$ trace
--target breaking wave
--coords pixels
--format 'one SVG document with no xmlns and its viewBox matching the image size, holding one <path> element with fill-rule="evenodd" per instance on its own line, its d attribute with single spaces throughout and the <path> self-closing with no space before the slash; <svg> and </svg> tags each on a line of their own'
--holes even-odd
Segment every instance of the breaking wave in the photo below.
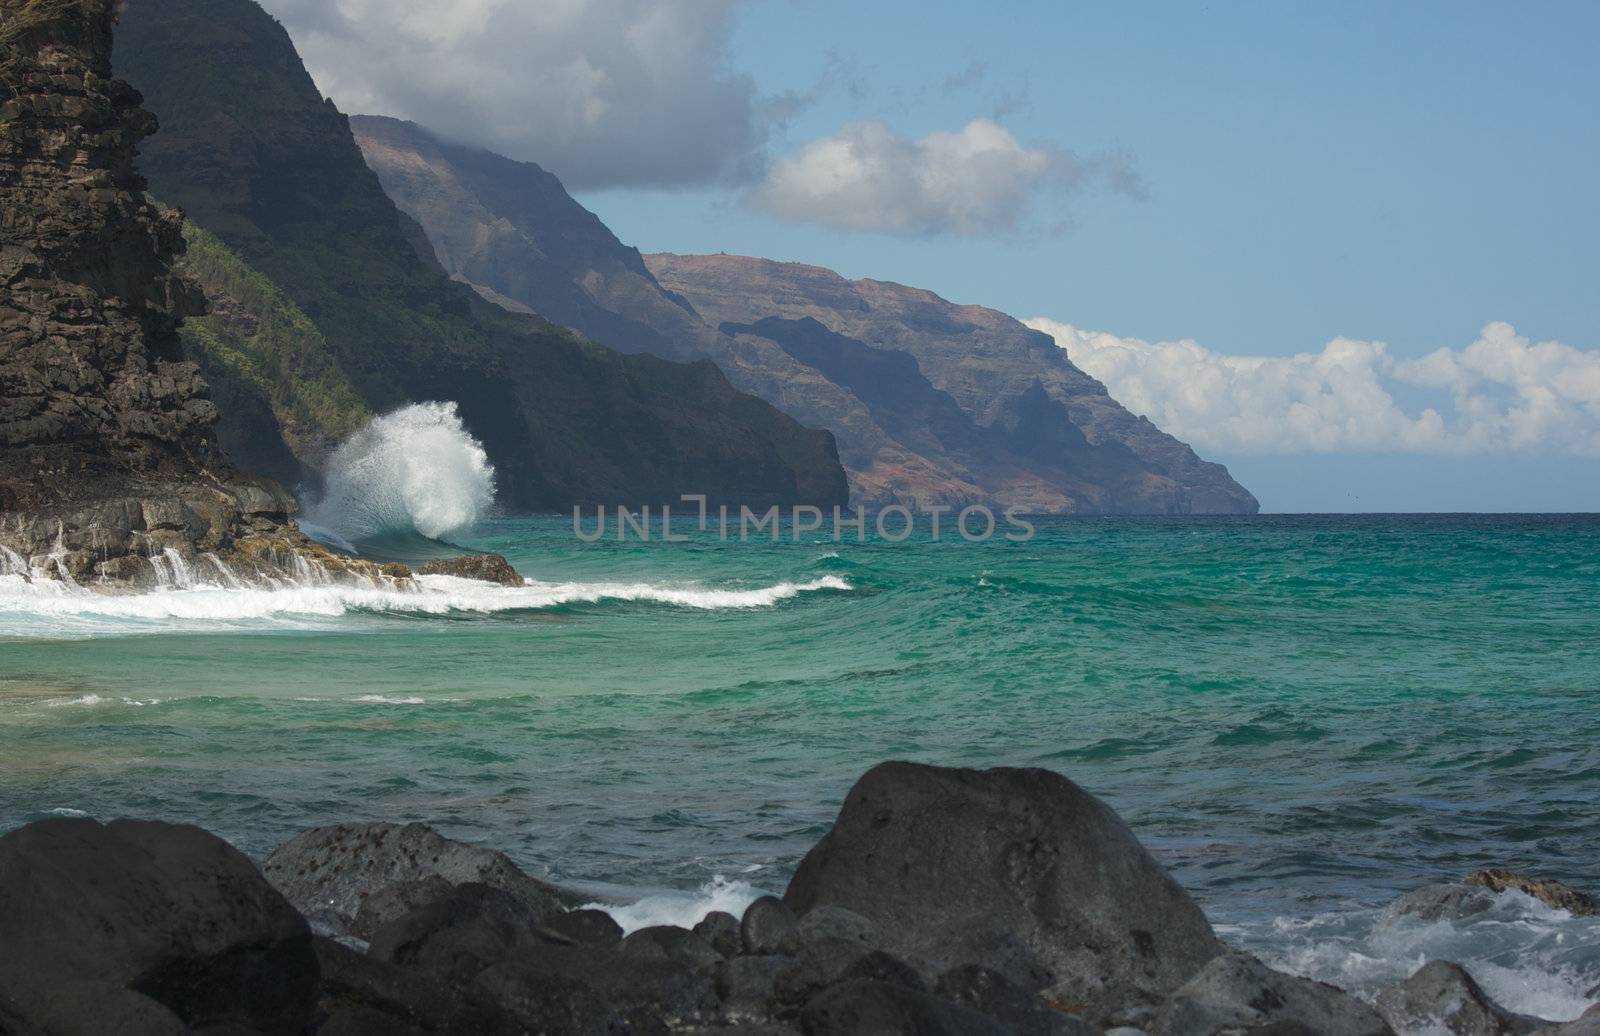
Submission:
<svg viewBox="0 0 1600 1036">
<path fill-rule="evenodd" d="M 495 472 L 481 443 L 465 429 L 454 402 L 428 402 L 409 405 L 374 418 L 335 450 L 324 473 L 324 495 L 306 514 L 312 525 L 347 542 L 399 532 L 417 532 L 434 540 L 472 525 L 492 506 L 495 494 Z"/>
<path fill-rule="evenodd" d="M 16 574 L 0 576 L 0 631 L 23 636 L 78 636 L 181 629 L 237 628 L 242 624 L 296 625 L 355 614 L 416 616 L 477 615 L 552 609 L 563 605 L 608 602 L 643 602 L 702 610 L 766 608 L 812 591 L 853 589 L 850 584 L 834 575 L 801 583 L 786 582 L 750 589 L 620 582 L 531 582 L 515 588 L 446 576 L 419 576 L 414 589 L 340 583 L 284 583 L 269 587 L 247 587 L 198 582 L 182 587 L 166 587 L 140 594 L 103 594 L 51 580 L 33 581 Z"/>
<path fill-rule="evenodd" d="M 1492 909 L 1465 919 L 1426 921 L 1385 909 L 1337 911 L 1306 918 L 1278 918 L 1269 928 L 1217 926 L 1220 934 L 1258 953 L 1268 964 L 1296 974 L 1332 983 L 1370 1000 L 1384 989 L 1403 981 L 1429 960 L 1451 960 L 1465 967 L 1489 995 L 1509 1009 L 1557 1021 L 1573 1020 L 1594 1004 L 1600 988 L 1600 918 L 1578 917 L 1545 905 L 1520 892 L 1510 891 L 1496 895 Z"/>
</svg>

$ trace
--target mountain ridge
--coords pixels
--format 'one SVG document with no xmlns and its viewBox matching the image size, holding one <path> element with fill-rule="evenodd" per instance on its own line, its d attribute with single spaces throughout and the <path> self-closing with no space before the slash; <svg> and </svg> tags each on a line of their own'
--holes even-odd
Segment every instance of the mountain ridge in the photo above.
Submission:
<svg viewBox="0 0 1600 1036">
<path fill-rule="evenodd" d="M 1037 511 L 1074 513 L 1187 512 L 1253 513 L 1259 505 L 1226 471 L 1117 405 L 1100 383 L 1076 368 L 1052 340 L 991 309 L 947 303 L 934 294 L 888 282 L 849 282 L 824 268 L 796 266 L 810 275 L 784 278 L 777 298 L 761 294 L 778 282 L 753 264 L 742 271 L 756 280 L 733 289 L 762 299 L 762 306 L 731 307 L 715 283 L 680 257 L 642 256 L 566 193 L 558 178 L 541 167 L 450 142 L 410 122 L 358 114 L 350 124 L 365 157 L 396 204 L 422 227 L 446 271 L 490 299 L 524 307 L 620 349 L 715 361 L 735 386 L 760 396 L 805 423 L 834 430 L 856 504 L 993 502 Z M 890 349 L 913 361 L 893 367 L 899 385 L 888 397 L 851 390 L 799 358 L 793 349 L 755 331 L 767 317 L 792 322 L 809 318 L 850 342 L 829 341 L 830 353 Z M 932 427 L 888 406 L 888 399 L 917 393 L 924 377 L 933 391 L 946 393 L 966 418 Z M 878 296 L 898 294 L 909 319 L 896 329 L 867 325 L 849 315 L 869 307 L 862 290 Z"/>
</svg>

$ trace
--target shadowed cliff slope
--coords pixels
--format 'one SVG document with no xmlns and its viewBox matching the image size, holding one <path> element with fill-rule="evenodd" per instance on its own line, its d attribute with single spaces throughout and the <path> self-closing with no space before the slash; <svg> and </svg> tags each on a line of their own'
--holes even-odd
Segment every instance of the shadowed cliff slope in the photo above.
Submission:
<svg viewBox="0 0 1600 1036">
<path fill-rule="evenodd" d="M 155 195 L 176 206 L 283 293 L 317 329 L 341 376 L 374 412 L 419 399 L 455 399 L 468 429 L 483 441 L 498 472 L 503 501 L 517 510 L 563 509 L 575 503 L 656 503 L 693 491 L 735 503 L 842 503 L 846 489 L 830 433 L 805 428 L 768 405 L 739 394 L 711 363 L 672 364 L 650 356 L 624 356 L 581 340 L 537 317 L 507 312 L 448 279 L 417 231 L 384 194 L 353 141 L 346 118 L 320 96 L 281 26 L 250 0 L 173 0 L 129 6 L 118 35 L 117 69 L 140 89 L 165 128 L 140 159 Z M 314 467 L 317 456 L 297 456 Z"/>
</svg>

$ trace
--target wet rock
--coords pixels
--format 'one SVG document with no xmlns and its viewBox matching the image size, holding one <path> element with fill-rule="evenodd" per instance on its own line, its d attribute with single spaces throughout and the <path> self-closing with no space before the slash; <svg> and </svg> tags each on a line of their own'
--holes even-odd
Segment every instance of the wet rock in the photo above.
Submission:
<svg viewBox="0 0 1600 1036">
<path fill-rule="evenodd" d="M 710 976 L 725 959 L 706 938 L 691 930 L 674 926 L 654 926 L 635 931 L 623 940 L 621 950 L 624 955 L 680 961 L 695 972 Z"/>
<path fill-rule="evenodd" d="M 741 940 L 746 953 L 763 954 L 780 952 L 798 932 L 799 923 L 794 911 L 783 900 L 770 896 L 764 896 L 752 902 L 746 910 L 741 921 Z"/>
<path fill-rule="evenodd" d="M 451 888 L 447 895 L 384 925 L 372 937 L 369 953 L 374 959 L 410 969 L 457 986 L 466 986 L 482 971 L 510 955 L 513 950 L 544 942 L 537 933 L 539 917 L 524 900 L 502 889 L 478 883 L 469 883 Z"/>
<path fill-rule="evenodd" d="M 717 1017 L 719 1002 L 713 978 L 681 960 L 646 952 L 627 953 L 540 943 L 520 946 L 508 954 L 496 968 L 500 975 L 553 976 L 585 984 L 604 998 L 634 1026 L 663 1023 L 676 1027 L 709 1022 Z"/>
<path fill-rule="evenodd" d="M 267 1034 L 300 1032 L 311 1019 L 319 970 L 306 923 L 240 852 L 197 827 L 150 822 L 55 819 L 34 823 L 0 837 L 0 946 L 6 947 L 7 968 L 0 978 L 9 988 L 43 992 L 88 978 L 153 1001 L 192 1028 L 241 1024 Z M 134 997 L 119 997 L 154 1027 L 165 1015 Z M 53 1015 L 66 1006 L 46 1004 L 41 1008 Z M 2 990 L 0 999 L 20 1000 Z"/>
<path fill-rule="evenodd" d="M 483 554 L 444 559 L 435 559 L 424 564 L 418 571 L 421 575 L 444 575 L 489 582 L 514 587 L 524 587 L 526 580 L 514 570 L 505 557 L 498 554 Z"/>
<path fill-rule="evenodd" d="M 510 1012 L 525 1031 L 568 1034 L 572 1036 L 607 1036 L 648 1030 L 654 1026 L 632 1024 L 589 984 L 571 976 L 547 972 L 524 966 L 519 961 L 509 961 L 486 968 L 472 983 L 473 990 Z"/>
<path fill-rule="evenodd" d="M 1506 869 L 1483 869 L 1472 872 L 1464 879 L 1463 884 L 1485 888 L 1496 893 L 1512 890 L 1524 893 L 1553 908 L 1567 911 L 1576 917 L 1593 916 L 1600 911 L 1592 897 L 1558 881 L 1532 877 Z"/>
<path fill-rule="evenodd" d="M 725 958 L 730 958 L 743 952 L 743 946 L 740 923 L 740 919 L 725 911 L 713 911 L 694 926 L 693 930 L 704 938 Z"/>
<path fill-rule="evenodd" d="M 904 956 L 926 958 L 945 968 L 961 965 L 961 943 L 971 925 L 984 918 L 1005 928 L 1038 957 L 1060 999 L 1109 1007 L 1136 996 L 1157 997 L 1178 987 L 1223 949 L 1199 908 L 1150 856 L 1110 808 L 1055 772 L 1029 769 L 959 770 L 890 762 L 871 769 L 850 792 L 831 832 L 804 859 L 784 896 L 786 904 L 803 914 L 824 905 L 844 906 L 874 920 L 888 948 Z"/>
<path fill-rule="evenodd" d="M 1013 984 L 1001 974 L 977 965 L 962 965 L 941 975 L 933 991 L 944 998 L 971 1008 L 1000 1023 L 1017 1036 L 1096 1036 L 1100 1031 L 1089 1023 L 1049 1005 L 1031 990 Z"/>
<path fill-rule="evenodd" d="M 1389 908 L 1390 916 L 1413 916 L 1423 921 L 1462 920 L 1488 911 L 1494 904 L 1494 897 L 1481 887 L 1469 887 L 1464 885 L 1436 884 L 1416 889 L 1402 897 Z"/>
<path fill-rule="evenodd" d="M 869 980 L 925 992 L 928 986 L 914 967 L 883 951 L 862 952 L 858 944 L 844 940 L 823 940 L 806 946 L 791 967 L 779 974 L 774 989 L 775 1002 L 780 1014 L 792 1012 L 802 1007 L 825 989 L 843 983 L 858 980 Z"/>
<path fill-rule="evenodd" d="M 790 944 L 807 944 L 828 941 L 850 943 L 864 950 L 879 946 L 879 936 L 876 924 L 870 919 L 852 910 L 832 905 L 822 905 L 800 917 L 795 930 L 789 937 Z"/>
<path fill-rule="evenodd" d="M 451 886 L 477 882 L 502 890 L 520 901 L 537 920 L 561 910 L 556 889 L 522 872 L 505 854 L 447 839 L 423 824 L 338 824 L 307 830 L 274 850 L 263 868 L 267 877 L 308 919 L 320 934 L 349 935 L 366 899 L 396 884 L 422 883 L 407 894 L 418 894 L 439 887 L 428 879 L 437 879 Z"/>
<path fill-rule="evenodd" d="M 428 1030 L 411 1025 L 375 1009 L 360 1006 L 339 1009 L 332 1013 L 316 1031 L 316 1036 L 427 1036 Z"/>
<path fill-rule="evenodd" d="M 994 918 L 985 916 L 970 919 L 946 937 L 942 944 L 945 956 L 949 959 L 980 966 L 1001 976 L 1011 984 L 1031 992 L 1037 992 L 1052 986 L 1052 972 L 1036 953 L 1012 932 Z M 1073 1000 L 1078 997 L 1078 985 L 1069 982 L 1065 987 L 1053 990 L 1058 999 Z"/>
<path fill-rule="evenodd" d="M 1162 1003 L 1149 1029 L 1154 1036 L 1213 1036 L 1238 1030 L 1253 1032 L 1265 1026 L 1298 1026 L 1317 1036 L 1394 1036 L 1387 1022 L 1371 1007 L 1334 986 L 1274 971 L 1249 954 L 1234 951 L 1213 960 Z"/>
<path fill-rule="evenodd" d="M 777 984 L 779 977 L 798 965 L 795 958 L 781 955 L 746 955 L 731 958 L 718 968 L 715 975 L 715 986 L 725 1017 L 734 1022 L 760 1021 L 772 1019 L 777 1013 Z"/>
<path fill-rule="evenodd" d="M 833 986 L 808 1003 L 800 1015 L 801 1029 L 808 1036 L 896 1036 L 999 1036 L 1009 1030 L 970 1008 L 903 986 L 885 982 L 860 979 Z"/>
<path fill-rule="evenodd" d="M 417 1030 L 439 1032 L 470 1032 L 487 1036 L 524 1031 L 515 1015 L 483 999 L 477 999 L 425 975 L 358 953 L 332 940 L 318 937 L 314 942 L 322 977 L 318 1009 L 329 1019 L 322 1031 L 339 1019 L 332 1031 L 354 1033 Z"/>
<path fill-rule="evenodd" d="M 1452 962 L 1430 961 L 1403 983 L 1384 992 L 1376 1001 L 1377 1010 L 1394 1029 L 1401 1032 L 1442 1030 L 1456 1036 L 1519 1036 L 1549 1025 L 1544 1020 L 1508 1011 L 1487 995 L 1465 969 Z"/>
<path fill-rule="evenodd" d="M 27 1035 L 38 1033 L 54 1036 L 104 1036 L 107 1018 L 117 1018 L 119 1036 L 185 1036 L 191 1031 L 176 1014 L 151 998 L 107 982 L 92 980 L 74 980 L 40 985 L 35 981 L 7 981 L 5 965 L 0 965 L 0 1033 Z M 6 1002 L 12 1000 L 14 1013 L 7 1011 Z"/>
<path fill-rule="evenodd" d="M 369 941 L 378 930 L 391 921 L 445 897 L 454 886 L 437 875 L 428 875 L 417 881 L 402 881 L 381 887 L 361 900 L 349 933 L 359 939 Z"/>
<path fill-rule="evenodd" d="M 552 941 L 566 940 L 573 944 L 601 948 L 619 948 L 623 939 L 622 927 L 608 914 L 598 909 L 579 909 L 548 916 L 542 922 L 542 934 L 553 933 L 561 938 Z"/>
</svg>

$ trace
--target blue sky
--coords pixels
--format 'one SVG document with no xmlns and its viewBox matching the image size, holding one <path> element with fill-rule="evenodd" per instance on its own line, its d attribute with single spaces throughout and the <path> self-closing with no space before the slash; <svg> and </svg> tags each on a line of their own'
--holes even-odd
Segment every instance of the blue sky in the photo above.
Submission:
<svg viewBox="0 0 1600 1036">
<path fill-rule="evenodd" d="M 1600 509 L 1600 196 L 1592 185 L 1600 165 L 1600 5 L 1589 3 L 1109 4 L 606 0 L 561 7 L 561 19 L 503 0 L 466 3 L 461 26 L 413 42 L 449 72 L 401 78 L 353 70 L 335 32 L 319 52 L 309 0 L 271 0 L 340 107 L 413 117 L 553 168 L 623 239 L 648 251 L 751 253 L 931 288 L 949 298 L 1049 320 L 1070 353 L 1128 402 L 1230 466 L 1273 509 Z M 924 138 L 962 133 L 977 118 L 1011 136 L 1027 171 L 976 217 L 947 217 L 948 196 L 925 198 L 875 227 L 872 213 L 896 204 L 892 170 L 851 200 L 814 191 L 831 154 L 869 148 L 897 169 L 942 153 Z M 583 58 L 517 100 L 519 113 L 549 100 L 552 112 L 514 118 L 487 109 L 520 67 L 546 67 L 525 43 L 537 37 L 552 55 Z M 370 5 L 344 0 L 339 6 L 364 33 L 403 31 L 359 14 Z M 613 95 L 563 93 L 596 69 Z M 1145 191 L 1119 190 L 1112 168 L 1136 171 Z M 478 85 L 486 99 L 476 110 L 460 100 Z M 1195 383 L 1215 387 L 1203 401 L 1183 395 Z M 1224 416 L 1255 414 L 1250 429 Z M 1336 338 L 1363 345 L 1329 353 Z M 1243 360 L 1275 358 L 1259 371 Z"/>
</svg>

